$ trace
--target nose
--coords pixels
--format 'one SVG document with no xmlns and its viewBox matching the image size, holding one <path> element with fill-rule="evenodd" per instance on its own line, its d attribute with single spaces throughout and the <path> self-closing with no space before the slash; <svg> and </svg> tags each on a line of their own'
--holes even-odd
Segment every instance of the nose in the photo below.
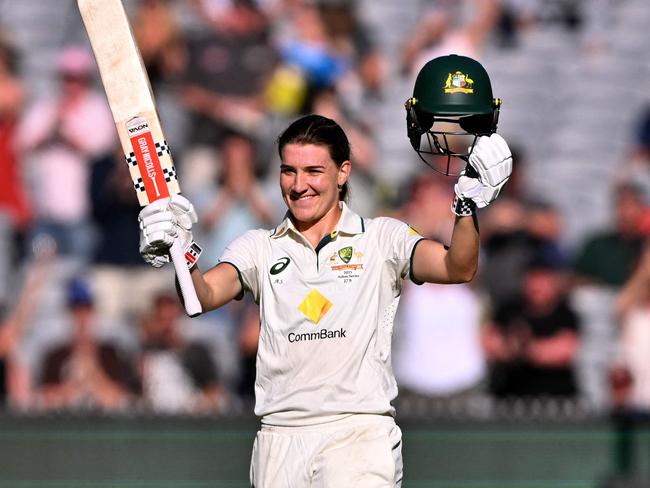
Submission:
<svg viewBox="0 0 650 488">
<path fill-rule="evenodd" d="M 306 176 L 301 172 L 299 171 L 295 174 L 292 186 L 292 192 L 300 194 L 305 192 L 307 188 L 306 180 Z"/>
</svg>

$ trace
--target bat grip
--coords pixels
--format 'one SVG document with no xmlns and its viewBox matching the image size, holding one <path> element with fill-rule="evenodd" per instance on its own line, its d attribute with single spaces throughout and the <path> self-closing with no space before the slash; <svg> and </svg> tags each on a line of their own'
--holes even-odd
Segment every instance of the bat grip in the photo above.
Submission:
<svg viewBox="0 0 650 488">
<path fill-rule="evenodd" d="M 183 298 L 186 313 L 191 317 L 197 316 L 202 312 L 202 308 L 195 291 L 190 273 L 185 260 L 184 252 L 178 239 L 175 239 L 173 244 L 170 249 L 170 253 Z"/>
</svg>

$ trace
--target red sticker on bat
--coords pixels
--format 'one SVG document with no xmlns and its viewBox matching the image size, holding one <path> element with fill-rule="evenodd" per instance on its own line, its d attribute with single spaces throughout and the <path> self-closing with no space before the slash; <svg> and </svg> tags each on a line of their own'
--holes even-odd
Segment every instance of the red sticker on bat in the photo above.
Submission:
<svg viewBox="0 0 650 488">
<path fill-rule="evenodd" d="M 156 148 L 150 128 L 146 119 L 142 117 L 135 117 L 127 122 L 126 126 L 134 153 L 141 175 L 147 196 L 149 201 L 152 202 L 161 198 L 169 197 L 169 193 Z"/>
</svg>

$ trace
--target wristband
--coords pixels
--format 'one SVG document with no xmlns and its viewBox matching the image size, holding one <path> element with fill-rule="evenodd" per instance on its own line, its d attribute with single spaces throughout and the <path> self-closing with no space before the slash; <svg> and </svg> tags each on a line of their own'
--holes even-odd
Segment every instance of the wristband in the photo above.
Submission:
<svg viewBox="0 0 650 488">
<path fill-rule="evenodd" d="M 193 240 L 185 249 L 185 257 L 186 263 L 189 269 L 192 269 L 196 263 L 202 252 L 202 248 Z"/>
<path fill-rule="evenodd" d="M 476 205 L 473 200 L 459 198 L 458 195 L 455 195 L 451 208 L 453 213 L 458 216 L 473 216 L 476 212 Z"/>
</svg>

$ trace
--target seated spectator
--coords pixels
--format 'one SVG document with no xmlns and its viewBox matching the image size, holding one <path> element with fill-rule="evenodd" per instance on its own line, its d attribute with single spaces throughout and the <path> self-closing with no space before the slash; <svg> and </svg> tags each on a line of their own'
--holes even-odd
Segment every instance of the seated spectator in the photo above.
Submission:
<svg viewBox="0 0 650 488">
<path fill-rule="evenodd" d="M 131 405 L 139 388 L 134 368 L 131 363 L 112 341 L 99 339 L 95 328 L 99 321 L 94 306 L 94 299 L 86 283 L 78 277 L 70 281 L 67 291 L 67 303 L 70 321 L 73 329 L 71 338 L 65 343 L 53 346 L 46 352 L 42 365 L 38 395 L 41 409 L 50 410 L 67 409 L 80 410 L 98 410 L 108 412 L 123 411 Z"/>
<path fill-rule="evenodd" d="M 218 370 L 209 348 L 204 342 L 190 341 L 184 333 L 184 315 L 176 295 L 172 293 L 163 293 L 156 296 L 150 311 L 143 319 L 141 325 L 141 334 L 142 348 L 140 360 L 144 405 L 155 412 L 170 414 L 204 413 L 217 411 L 226 406 L 226 393 L 220 382 Z"/>
<path fill-rule="evenodd" d="M 524 396 L 547 397 L 575 397 L 578 392 L 574 371 L 574 364 L 579 343 L 579 321 L 568 300 L 562 270 L 557 263 L 540 254 L 530 262 L 524 276 L 522 293 L 519 298 L 496 309 L 491 322 L 483 328 L 483 344 L 489 364 L 489 391 L 498 398 Z"/>
</svg>

